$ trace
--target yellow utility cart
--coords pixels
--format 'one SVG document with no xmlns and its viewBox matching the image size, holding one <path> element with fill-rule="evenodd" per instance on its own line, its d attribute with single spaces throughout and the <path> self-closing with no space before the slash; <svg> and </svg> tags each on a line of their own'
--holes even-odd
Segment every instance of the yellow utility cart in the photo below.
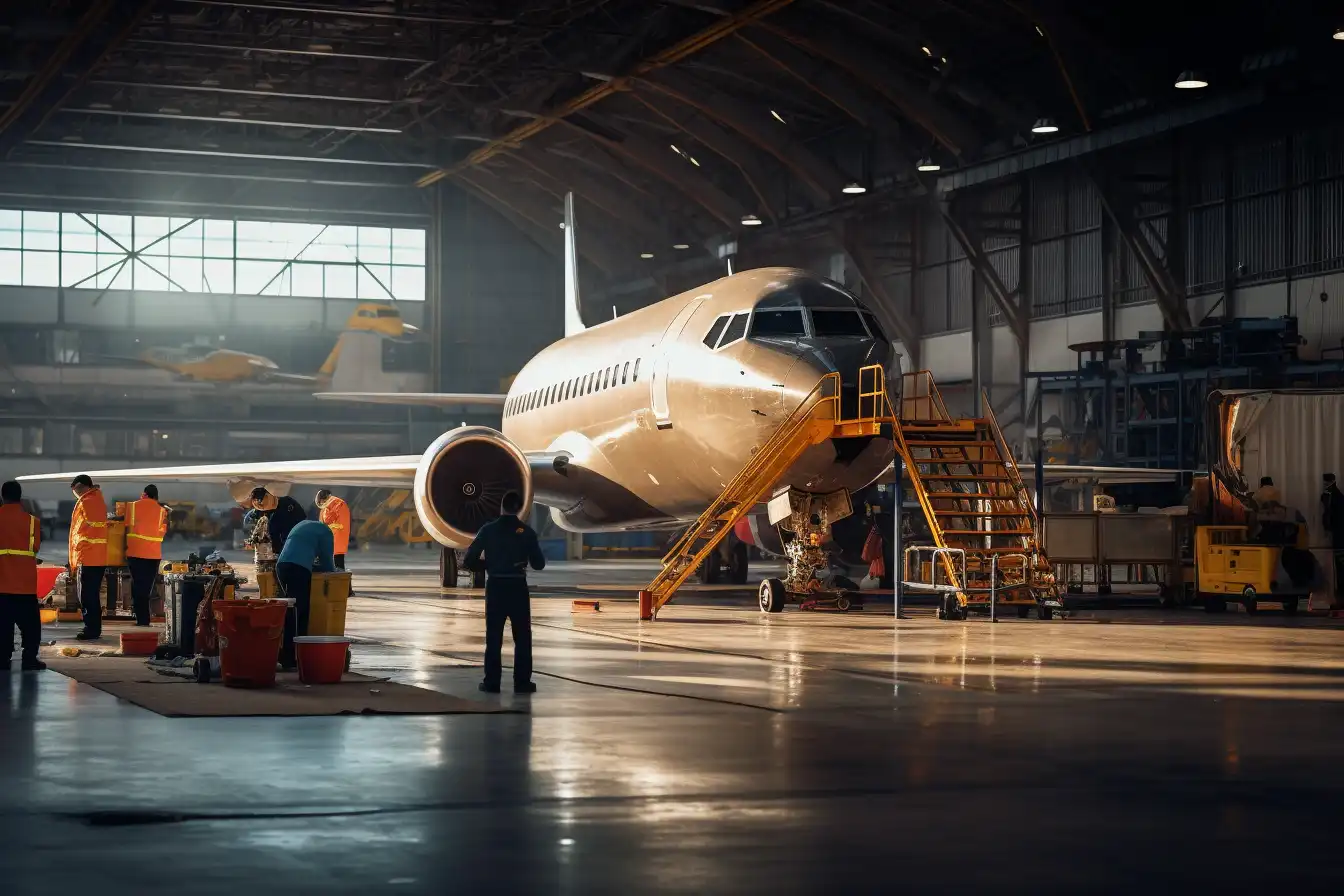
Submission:
<svg viewBox="0 0 1344 896">
<path fill-rule="evenodd" d="M 1305 524 L 1288 523 L 1287 538 L 1275 543 L 1251 542 L 1246 526 L 1199 526 L 1196 530 L 1196 588 L 1207 612 L 1224 612 L 1229 601 L 1240 602 L 1248 613 L 1255 613 L 1262 602 L 1280 603 L 1287 614 L 1296 614 L 1301 600 L 1310 597 L 1312 585 L 1317 576 L 1316 562 L 1307 549 L 1307 533 Z"/>
</svg>

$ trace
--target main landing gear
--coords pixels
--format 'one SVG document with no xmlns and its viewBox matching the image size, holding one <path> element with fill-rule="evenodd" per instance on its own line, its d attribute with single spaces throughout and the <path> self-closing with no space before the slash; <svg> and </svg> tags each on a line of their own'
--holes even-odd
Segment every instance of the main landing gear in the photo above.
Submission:
<svg viewBox="0 0 1344 896">
<path fill-rule="evenodd" d="M 471 578 L 471 583 L 468 587 L 477 589 L 484 588 L 485 582 L 485 571 L 469 571 L 462 568 L 460 562 L 457 551 L 448 547 L 441 547 L 440 561 L 439 565 L 440 587 L 455 589 L 461 587 L 461 577 L 468 574 Z"/>
</svg>

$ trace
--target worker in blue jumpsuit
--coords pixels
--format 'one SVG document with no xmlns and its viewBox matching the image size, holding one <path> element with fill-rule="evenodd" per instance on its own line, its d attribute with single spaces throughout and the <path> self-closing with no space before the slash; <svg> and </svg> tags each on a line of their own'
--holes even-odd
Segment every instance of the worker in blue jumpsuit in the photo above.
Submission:
<svg viewBox="0 0 1344 896">
<path fill-rule="evenodd" d="M 287 613 L 281 657 L 281 665 L 289 670 L 295 666 L 294 637 L 307 635 L 311 605 L 312 572 L 336 572 L 333 553 L 334 539 L 330 528 L 319 521 L 303 520 L 289 530 L 282 549 L 277 558 L 275 570 L 276 580 L 284 596 L 295 600 L 294 613 Z"/>
<path fill-rule="evenodd" d="M 483 678 L 479 690 L 489 693 L 499 693 L 502 667 L 501 652 L 505 620 L 511 622 L 514 645 L 514 692 L 522 694 L 534 693 L 537 687 L 531 680 L 532 667 L 530 613 L 530 596 L 526 575 L 527 566 L 539 571 L 545 567 L 545 558 L 540 549 L 536 532 L 516 516 L 523 508 L 522 497 L 511 490 L 501 499 L 501 516 L 481 528 L 466 553 L 464 564 L 469 570 L 486 572 L 486 641 Z"/>
</svg>

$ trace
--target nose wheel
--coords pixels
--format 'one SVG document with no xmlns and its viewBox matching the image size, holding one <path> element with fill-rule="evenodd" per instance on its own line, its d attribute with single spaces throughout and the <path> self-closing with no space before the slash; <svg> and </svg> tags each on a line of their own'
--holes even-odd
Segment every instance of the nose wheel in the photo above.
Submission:
<svg viewBox="0 0 1344 896">
<path fill-rule="evenodd" d="M 758 593 L 760 610 L 766 613 L 779 613 L 783 611 L 786 595 L 784 585 L 780 579 L 771 578 L 762 581 Z"/>
</svg>

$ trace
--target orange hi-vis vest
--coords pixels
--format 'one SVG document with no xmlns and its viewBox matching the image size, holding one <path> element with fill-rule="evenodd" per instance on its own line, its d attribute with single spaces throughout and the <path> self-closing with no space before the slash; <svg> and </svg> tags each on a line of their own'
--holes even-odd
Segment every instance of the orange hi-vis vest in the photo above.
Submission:
<svg viewBox="0 0 1344 896">
<path fill-rule="evenodd" d="M 320 510 L 320 521 L 332 530 L 334 543 L 333 553 L 338 555 L 347 553 L 349 543 L 351 520 L 351 515 L 347 502 L 333 495 Z"/>
<path fill-rule="evenodd" d="M 105 501 L 99 487 L 95 486 L 83 494 L 78 500 L 72 516 L 70 531 L 70 562 L 72 566 L 107 566 L 107 510 Z"/>
<path fill-rule="evenodd" d="M 168 517 L 168 508 L 162 505 L 155 499 L 143 497 L 128 504 L 125 517 L 126 529 L 126 556 L 132 558 L 158 560 L 162 559 L 162 543 L 167 531 Z"/>
<path fill-rule="evenodd" d="M 29 514 L 17 503 L 0 505 L 0 595 L 37 595 L 37 553 L 40 547 L 40 525 L 37 518 Z M 12 633 L 4 633 L 1 637 L 12 637 Z"/>
</svg>

